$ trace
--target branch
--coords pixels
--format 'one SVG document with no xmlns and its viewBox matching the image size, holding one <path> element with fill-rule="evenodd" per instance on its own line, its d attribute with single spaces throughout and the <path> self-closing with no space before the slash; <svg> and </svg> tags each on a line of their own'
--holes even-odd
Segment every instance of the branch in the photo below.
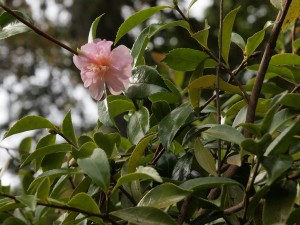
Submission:
<svg viewBox="0 0 300 225">
<path fill-rule="evenodd" d="M 30 28 L 36 33 L 41 36 L 42 36 L 52 42 L 59 46 L 60 46 L 70 52 L 76 55 L 78 55 L 77 51 L 76 51 L 55 38 L 44 32 L 37 27 L 32 24 L 17 14 L 11 9 L 3 4 L 0 3 L 0 7 L 1 7 L 10 14 L 24 24 Z"/>
<path fill-rule="evenodd" d="M 278 13 L 275 24 L 271 32 L 269 40 L 265 49 L 261 63 L 258 71 L 253 89 L 250 97 L 249 102 L 246 119 L 246 123 L 254 123 L 255 113 L 259 96 L 261 92 L 261 90 L 267 69 L 274 50 L 275 49 L 277 40 L 284 20 L 287 14 L 288 10 L 289 7 L 292 1 L 293 0 L 286 0 L 285 3 L 283 10 Z M 249 132 L 245 130 L 245 136 L 246 138 L 252 136 Z"/>
</svg>

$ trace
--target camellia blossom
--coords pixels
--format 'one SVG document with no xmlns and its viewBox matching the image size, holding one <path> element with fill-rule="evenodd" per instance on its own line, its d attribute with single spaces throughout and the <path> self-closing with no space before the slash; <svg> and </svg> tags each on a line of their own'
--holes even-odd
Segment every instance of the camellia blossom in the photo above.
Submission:
<svg viewBox="0 0 300 225">
<path fill-rule="evenodd" d="M 73 56 L 73 61 L 75 65 L 81 72 L 81 78 L 84 84 L 84 87 L 89 87 L 90 95 L 96 100 L 100 100 L 105 91 L 107 87 L 111 94 L 116 95 L 120 94 L 126 87 L 128 87 L 132 69 L 132 63 L 133 59 L 128 48 L 123 45 L 118 46 L 112 50 L 111 49 L 113 42 L 99 39 L 95 39 L 93 42 L 83 45 L 79 51 L 79 54 Z"/>
</svg>

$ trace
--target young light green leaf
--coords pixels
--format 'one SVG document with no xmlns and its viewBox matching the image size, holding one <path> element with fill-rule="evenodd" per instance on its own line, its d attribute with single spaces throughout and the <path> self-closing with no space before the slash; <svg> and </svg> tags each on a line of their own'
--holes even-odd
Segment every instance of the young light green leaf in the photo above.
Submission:
<svg viewBox="0 0 300 225">
<path fill-rule="evenodd" d="M 206 134 L 210 136 L 215 138 L 220 139 L 233 143 L 240 145 L 243 140 L 245 139 L 243 135 L 236 129 L 230 126 L 223 124 L 225 125 L 217 125 L 205 131 Z"/>
<path fill-rule="evenodd" d="M 217 78 L 215 75 L 206 75 L 196 79 L 192 82 L 189 84 L 188 89 L 211 89 L 215 89 L 215 86 Z M 238 86 L 235 86 L 228 83 L 221 79 L 220 80 L 220 90 L 226 91 L 228 92 L 242 95 L 242 92 Z"/>
<path fill-rule="evenodd" d="M 294 24 L 297 19 L 300 15 L 300 0 L 293 0 L 290 5 L 288 11 L 281 28 L 282 28 L 283 31 L 285 31 L 293 24 Z"/>
<path fill-rule="evenodd" d="M 231 37 L 231 41 L 239 47 L 240 47 L 243 52 L 245 49 L 245 44 L 246 46 L 244 39 L 238 34 L 234 32 L 232 32 Z"/>
<path fill-rule="evenodd" d="M 21 167 L 25 165 L 35 159 L 42 158 L 45 156 L 50 154 L 63 152 L 66 153 L 71 151 L 72 149 L 72 147 L 68 144 L 65 143 L 61 144 L 56 144 L 43 147 L 37 149 L 27 157 L 21 165 Z"/>
<path fill-rule="evenodd" d="M 18 195 L 20 196 L 16 196 L 16 200 L 28 207 L 32 210 L 35 211 L 37 202 L 37 199 L 35 195 Z"/>
<path fill-rule="evenodd" d="M 164 62 L 170 67 L 175 70 L 184 71 L 191 71 L 195 70 L 198 65 L 203 61 L 209 58 L 207 54 L 202 51 L 186 48 L 176 48 L 178 49 L 171 50 L 162 61 L 163 62 Z M 208 59 L 206 63 L 209 61 Z"/>
<path fill-rule="evenodd" d="M 187 120 L 191 114 L 192 112 L 192 108 L 190 104 L 186 103 L 185 103 L 180 106 L 176 108 L 170 113 L 162 119 L 158 125 L 158 138 L 163 145 L 166 149 L 169 149 L 171 143 L 176 134 L 181 127 L 184 126 Z"/>
<path fill-rule="evenodd" d="M 289 53 L 280 53 L 282 54 L 277 54 L 273 56 L 272 57 L 270 61 L 270 65 L 281 66 L 300 66 L 300 56 L 295 54 Z"/>
<path fill-rule="evenodd" d="M 111 212 L 110 214 L 117 217 L 134 224 L 153 225 L 158 225 L 156 224 L 163 225 L 176 225 L 175 221 L 167 214 L 161 210 L 156 208 L 150 207 L 133 207 L 131 208 L 127 208 L 116 211 Z"/>
<path fill-rule="evenodd" d="M 192 33 L 191 36 L 193 38 L 202 46 L 206 48 L 208 48 L 207 42 L 209 33 L 210 26 L 208 25 L 207 20 L 205 20 L 205 24 L 204 29 L 199 31 L 195 33 Z"/>
<path fill-rule="evenodd" d="M 122 37 L 128 32 L 136 26 L 140 24 L 156 13 L 166 8 L 171 8 L 168 6 L 155 6 L 157 7 L 153 7 L 147 8 L 136 13 L 132 15 L 123 22 L 119 28 L 116 36 L 115 43 L 116 44 L 120 39 Z"/>
<path fill-rule="evenodd" d="M 100 20 L 104 14 L 103 14 L 99 16 L 93 21 L 93 22 L 90 28 L 89 34 L 88 37 L 88 42 L 92 42 L 95 38 L 96 40 L 96 34 L 98 26 Z"/>
<path fill-rule="evenodd" d="M 38 185 L 36 193 L 36 196 L 38 199 L 45 200 L 48 198 L 50 191 L 50 185 L 51 185 L 49 177 L 45 177 L 39 185 Z"/>
<path fill-rule="evenodd" d="M 247 39 L 247 41 L 245 49 L 246 56 L 249 58 L 259 45 L 260 45 L 264 38 L 265 34 L 265 29 L 259 31 Z"/>
<path fill-rule="evenodd" d="M 266 196 L 266 198 L 263 211 L 263 224 L 266 225 L 272 225 L 277 223 L 281 223 L 284 224 L 287 220 L 294 205 L 296 196 L 297 194 L 297 184 L 295 181 L 291 180 L 286 180 L 288 181 L 283 181 L 272 186 L 269 192 Z"/>
<path fill-rule="evenodd" d="M 116 184 L 111 192 L 112 193 L 119 187 L 124 184 L 127 183 L 137 180 L 143 179 L 144 180 L 151 179 L 161 183 L 162 181 L 163 183 L 162 179 L 158 173 L 154 168 L 150 167 L 145 167 L 139 166 L 136 171 L 137 172 L 127 174 L 123 176 L 118 179 Z"/>
<path fill-rule="evenodd" d="M 85 151 L 81 154 L 85 154 L 84 152 L 90 152 L 85 155 L 80 156 L 77 158 L 77 162 L 80 167 L 104 192 L 107 192 L 109 188 L 110 182 L 110 165 L 108 161 L 106 153 L 101 149 L 99 148 L 95 148 L 95 146 L 94 145 L 90 145 L 90 143 L 85 143 L 81 148 L 79 152 Z"/>
<path fill-rule="evenodd" d="M 88 194 L 84 193 L 79 193 L 72 197 L 68 203 L 69 206 L 77 208 L 87 212 L 95 213 L 96 214 L 100 214 L 100 210 L 96 203 Z"/>
<path fill-rule="evenodd" d="M 39 116 L 29 115 L 30 116 L 26 116 L 16 122 L 5 134 L 3 139 L 15 134 L 20 133 L 27 131 L 44 128 L 48 128 L 50 129 L 57 130 L 56 126 L 51 123 L 51 122 L 44 118 Z"/>
<path fill-rule="evenodd" d="M 202 168 L 210 174 L 215 176 L 219 175 L 217 173 L 215 164 L 216 164 L 215 160 L 212 154 L 209 150 L 210 149 L 205 148 L 203 144 L 199 138 L 196 138 L 194 146 L 194 153 L 197 161 Z"/>
<path fill-rule="evenodd" d="M 231 41 L 231 36 L 234 23 L 236 16 L 237 13 L 240 7 L 237 8 L 231 11 L 227 14 L 223 20 L 223 30 L 222 37 L 218 37 L 222 39 L 222 56 L 226 63 L 228 64 L 228 59 L 230 47 Z M 219 42 L 220 44 L 220 39 Z"/>
<path fill-rule="evenodd" d="M 280 10 L 282 9 L 283 5 L 283 0 L 270 0 L 273 6 Z"/>
<path fill-rule="evenodd" d="M 176 203 L 181 201 L 189 195 L 191 194 L 191 192 L 180 188 L 180 187 L 174 184 L 170 183 L 164 183 L 151 189 L 140 201 L 137 206 L 145 206 L 159 208 L 165 208 L 170 206 Z"/>
<path fill-rule="evenodd" d="M 139 161 L 143 154 L 148 144 L 153 138 L 156 134 L 154 133 L 150 133 L 141 139 L 139 143 L 137 144 L 132 153 L 129 159 L 128 164 L 127 173 L 131 173 L 135 172 L 137 167 L 139 163 Z"/>
<path fill-rule="evenodd" d="M 3 12 L 0 16 L 0 40 L 22 33 L 30 31 L 31 29 L 27 26 L 18 20 L 7 12 Z M 13 11 L 17 14 L 28 21 L 28 22 L 32 23 L 32 21 L 28 16 L 23 13 L 18 11 Z"/>
<path fill-rule="evenodd" d="M 63 121 L 62 126 L 62 132 L 66 138 L 70 140 L 73 144 L 77 146 L 77 140 L 75 134 L 75 132 L 73 126 L 71 114 L 71 111 L 69 111 L 66 115 Z"/>
</svg>

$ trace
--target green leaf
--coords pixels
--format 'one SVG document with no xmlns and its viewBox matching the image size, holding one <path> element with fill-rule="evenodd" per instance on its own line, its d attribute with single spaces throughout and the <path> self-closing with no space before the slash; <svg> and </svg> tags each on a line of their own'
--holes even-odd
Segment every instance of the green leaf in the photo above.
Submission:
<svg viewBox="0 0 300 225">
<path fill-rule="evenodd" d="M 2 224 L 3 225 L 25 225 L 27 224 L 23 221 L 15 217 L 10 217 L 6 219 L 5 219 Z"/>
<path fill-rule="evenodd" d="M 264 225 L 272 225 L 276 223 L 285 223 L 289 216 L 294 204 L 297 193 L 297 184 L 295 181 L 291 180 L 286 180 L 288 181 L 283 181 L 272 186 L 269 192 L 266 196 L 266 198 L 263 211 L 263 221 Z"/>
<path fill-rule="evenodd" d="M 137 206 L 145 206 L 159 208 L 165 208 L 170 206 L 176 203 L 181 201 L 189 195 L 191 194 L 191 192 L 186 190 L 182 189 L 176 185 L 171 183 L 165 183 L 151 189 L 140 201 Z"/>
<path fill-rule="evenodd" d="M 268 174 L 268 181 L 267 185 L 271 185 L 273 183 L 280 177 L 291 167 L 293 162 L 293 158 L 289 155 L 272 155 L 264 158 L 262 162 L 263 167 L 265 168 Z"/>
<path fill-rule="evenodd" d="M 150 126 L 149 122 L 149 113 L 146 107 L 141 107 L 139 111 L 134 112 L 129 118 L 127 128 L 128 139 L 130 140 L 132 144 L 137 144 L 146 134 L 149 130 Z"/>
<path fill-rule="evenodd" d="M 19 149 L 18 147 L 19 152 L 21 155 L 25 153 L 29 153 L 31 149 L 32 141 L 33 138 L 31 137 L 27 137 L 23 139 L 19 145 Z"/>
<path fill-rule="evenodd" d="M 214 75 L 206 75 L 196 79 L 192 82 L 189 84 L 188 89 L 215 89 L 215 85 L 217 81 L 217 77 Z M 235 86 L 230 84 L 226 82 L 222 79 L 220 79 L 219 82 L 219 88 L 224 91 L 237 94 L 242 95 L 242 92 L 238 86 Z"/>
<path fill-rule="evenodd" d="M 71 111 L 69 111 L 66 115 L 63 121 L 62 126 L 62 132 L 66 138 L 70 140 L 76 147 L 77 145 L 77 140 L 75 134 L 75 132 L 73 126 L 71 115 Z"/>
<path fill-rule="evenodd" d="M 298 224 L 296 223 L 300 221 L 300 208 L 297 208 L 293 210 L 288 218 L 286 222 L 287 225 L 293 225 Z"/>
<path fill-rule="evenodd" d="M 161 183 L 162 181 L 163 183 L 162 179 L 154 168 L 150 167 L 145 167 L 139 166 L 136 171 L 137 172 L 127 174 L 123 176 L 118 179 L 116 184 L 111 192 L 112 193 L 119 187 L 124 184 L 127 183 L 137 180 L 142 179 L 144 180 L 151 179 Z"/>
<path fill-rule="evenodd" d="M 259 31 L 247 39 L 247 41 L 245 49 L 246 56 L 249 58 L 252 54 L 257 48 L 260 45 L 264 38 L 265 34 L 265 27 L 264 29 Z"/>
<path fill-rule="evenodd" d="M 281 0 L 270 0 L 273 6 L 280 10 L 282 9 L 283 5 L 283 1 Z"/>
<path fill-rule="evenodd" d="M 293 52 L 297 52 L 299 50 L 300 46 L 300 38 L 296 39 L 293 43 Z"/>
<path fill-rule="evenodd" d="M 293 0 L 290 5 L 286 16 L 283 22 L 282 27 L 281 27 L 283 31 L 285 31 L 293 24 L 294 24 L 297 19 L 300 15 L 300 0 Z"/>
<path fill-rule="evenodd" d="M 71 151 L 73 147 L 68 144 L 64 143 L 62 144 L 56 144 L 43 147 L 37 149 L 27 157 L 21 165 L 21 167 L 25 165 L 35 159 L 42 158 L 45 156 L 50 154 L 63 152 L 66 153 Z"/>
<path fill-rule="evenodd" d="M 245 45 L 246 45 L 244 40 L 239 34 L 232 32 L 231 37 L 231 41 L 234 43 L 244 51 L 245 47 Z"/>
<path fill-rule="evenodd" d="M 236 185 L 242 187 L 242 184 L 232 179 L 223 177 L 202 177 L 200 178 L 191 179 L 187 181 L 186 181 L 179 186 L 181 188 L 187 190 L 209 189 L 212 188 L 216 187 L 220 187 L 222 185 Z"/>
<path fill-rule="evenodd" d="M 190 152 L 188 152 L 179 158 L 174 166 L 171 177 L 173 181 L 174 180 L 181 181 L 189 179 L 189 178 L 191 175 L 192 168 L 192 164 L 194 160 L 194 155 Z"/>
<path fill-rule="evenodd" d="M 0 40 L 22 33 L 30 31 L 31 29 L 27 26 L 18 20 L 13 16 L 8 13 L 9 12 L 5 12 L 0 15 Z M 32 23 L 32 21 L 28 16 L 23 13 L 18 11 L 13 11 L 21 17 L 28 21 L 28 22 Z"/>
<path fill-rule="evenodd" d="M 45 177 L 42 181 L 37 188 L 36 195 L 36 197 L 40 199 L 45 200 L 48 198 L 50 191 L 50 185 L 51 185 L 49 177 Z"/>
<path fill-rule="evenodd" d="M 163 92 L 169 92 L 168 88 L 165 83 L 161 76 L 157 71 L 157 70 L 152 67 L 148 66 L 139 66 L 132 70 L 132 77 L 130 85 L 127 89 L 125 93 L 125 95 L 129 97 L 129 98 L 142 99 L 146 98 L 156 93 Z"/>
<path fill-rule="evenodd" d="M 165 116 L 171 112 L 171 109 L 169 105 L 166 101 L 158 101 L 156 102 L 155 102 L 151 105 L 151 109 L 155 117 L 158 122 L 162 120 Z"/>
<path fill-rule="evenodd" d="M 185 125 L 187 120 L 191 114 L 192 112 L 192 108 L 190 104 L 186 103 L 185 103 L 175 109 L 170 113 L 162 119 L 158 125 L 158 138 L 159 140 L 163 145 L 166 149 L 169 149 L 171 143 L 176 134 L 181 127 Z"/>
<path fill-rule="evenodd" d="M 128 164 L 127 173 L 131 173 L 135 172 L 137 167 L 139 163 L 140 158 L 142 157 L 144 152 L 147 147 L 148 144 L 153 138 L 156 134 L 154 133 L 150 133 L 140 140 L 140 141 L 136 146 L 133 151 L 129 159 Z"/>
<path fill-rule="evenodd" d="M 32 210 L 35 211 L 37 202 L 36 196 L 34 195 L 18 195 L 20 196 L 16 196 L 16 200 L 28 207 Z"/>
<path fill-rule="evenodd" d="M 228 64 L 228 60 L 229 52 L 230 48 L 232 31 L 236 15 L 240 7 L 237 8 L 231 11 L 227 14 L 223 20 L 223 31 L 221 39 L 222 39 L 222 56 L 226 63 Z M 219 42 L 220 44 L 220 39 Z"/>
<path fill-rule="evenodd" d="M 193 38 L 202 46 L 208 49 L 207 41 L 208 39 L 209 31 L 210 27 L 207 22 L 207 20 L 205 20 L 205 25 L 204 29 L 199 31 L 195 33 L 192 33 L 191 36 Z"/>
<path fill-rule="evenodd" d="M 189 14 L 191 7 L 199 0 L 191 0 L 188 6 L 187 11 L 187 16 L 189 19 Z"/>
<path fill-rule="evenodd" d="M 39 116 L 29 115 L 30 116 L 26 116 L 16 122 L 5 134 L 3 139 L 15 134 L 20 133 L 31 130 L 39 129 L 43 128 L 47 128 L 52 129 L 56 131 L 57 129 L 51 122 L 44 118 Z"/>
<path fill-rule="evenodd" d="M 88 176 L 84 177 L 82 181 L 78 184 L 72 193 L 71 196 L 72 197 L 79 193 L 83 192 L 87 193 L 90 186 L 92 182 L 92 180 L 88 177 L 86 177 Z"/>
<path fill-rule="evenodd" d="M 119 41 L 121 37 L 122 37 L 132 29 L 143 22 L 156 13 L 166 8 L 171 8 L 168 6 L 155 6 L 157 7 L 153 7 L 147 8 L 136 13 L 135 13 L 125 20 L 120 26 L 117 33 L 115 41 L 115 44 Z"/>
<path fill-rule="evenodd" d="M 121 139 L 120 134 L 117 133 L 105 134 L 101 132 L 98 132 L 94 134 L 94 138 L 95 142 L 100 148 L 104 150 L 108 158 L 109 157 L 112 155 L 114 149 L 120 145 L 121 141 Z"/>
<path fill-rule="evenodd" d="M 218 125 L 214 126 L 204 132 L 208 135 L 215 138 L 220 139 L 233 143 L 240 145 L 243 140 L 245 139 L 243 135 L 236 129 L 230 126 L 223 124 L 225 125 Z"/>
<path fill-rule="evenodd" d="M 268 133 L 266 133 L 261 139 L 257 140 L 252 139 L 250 138 L 245 140 L 241 142 L 241 147 L 248 152 L 258 156 L 262 156 L 264 154 L 265 150 L 269 144 L 272 140 L 272 136 Z"/>
<path fill-rule="evenodd" d="M 284 130 L 281 134 L 277 136 L 274 140 L 268 147 L 266 150 L 265 156 L 266 155 L 268 155 L 273 154 L 273 155 L 277 154 L 281 154 L 285 153 L 288 149 L 290 145 L 290 142 L 292 138 L 294 135 L 299 133 L 300 131 L 300 120 L 299 120 L 297 121 L 296 121 L 290 126 Z"/>
<path fill-rule="evenodd" d="M 299 110 L 300 108 L 299 104 L 297 104 L 300 100 L 300 94 L 294 93 L 289 93 L 291 94 L 286 94 L 282 99 L 280 102 L 282 105 L 294 108 L 295 109 Z"/>
<path fill-rule="evenodd" d="M 196 110 L 200 107 L 201 91 L 201 88 L 192 88 L 188 90 L 190 103 L 191 103 L 192 107 Z M 189 83 L 191 83 L 196 79 L 202 76 L 203 76 L 204 66 L 204 62 L 203 60 L 197 67 L 195 71 L 193 71 L 193 73 L 190 79 Z"/>
<path fill-rule="evenodd" d="M 130 208 L 123 209 L 109 213 L 112 215 L 120 218 L 131 223 L 137 224 L 150 225 L 158 225 L 156 224 L 163 225 L 176 225 L 175 221 L 167 214 L 163 212 L 163 211 L 156 208 L 150 207 L 134 207 Z"/>
<path fill-rule="evenodd" d="M 87 212 L 90 212 L 96 214 L 100 214 L 100 210 L 96 203 L 88 194 L 84 193 L 79 193 L 72 197 L 68 203 L 69 206 L 77 208 Z"/>
<path fill-rule="evenodd" d="M 134 60 L 133 67 L 144 64 L 144 58 L 143 58 L 145 50 L 152 36 L 156 35 L 159 32 L 165 29 L 171 28 L 177 26 L 182 27 L 187 30 L 189 30 L 189 23 L 183 20 L 176 20 L 178 21 L 173 21 L 169 23 L 163 24 L 152 24 L 145 28 L 140 34 L 135 41 L 132 48 L 131 55 L 132 55 Z"/>
<path fill-rule="evenodd" d="M 175 70 L 184 71 L 191 71 L 195 70 L 198 65 L 203 61 L 209 58 L 207 54 L 202 51 L 186 48 L 177 48 L 175 49 L 170 51 L 162 61 L 166 63 L 169 67 Z M 206 68 L 208 63 L 210 66 L 214 64 L 214 61 L 213 64 L 210 60 L 205 61 L 205 63 Z"/>
<path fill-rule="evenodd" d="M 289 53 L 283 53 L 281 54 L 277 54 L 273 56 L 272 57 L 270 61 L 270 65 L 281 66 L 300 66 L 300 56 L 295 54 Z"/>
<path fill-rule="evenodd" d="M 293 118 L 298 115 L 297 111 L 289 109 L 283 109 L 275 114 L 272 120 L 272 122 L 269 129 L 269 132 L 272 134 L 276 131 L 285 123 Z"/>
<path fill-rule="evenodd" d="M 104 192 L 107 192 L 109 188 L 110 182 L 110 165 L 108 161 L 107 156 L 103 150 L 90 143 L 86 143 L 80 148 L 79 155 L 74 154 L 74 151 L 73 153 L 77 159 L 77 162 L 80 167 Z"/>
<path fill-rule="evenodd" d="M 93 21 L 93 22 L 90 28 L 90 29 L 88 37 L 88 42 L 92 42 L 95 38 L 96 39 L 97 30 L 98 26 L 100 20 L 104 14 L 103 14 L 99 16 Z"/>
<path fill-rule="evenodd" d="M 200 138 L 195 139 L 194 150 L 195 157 L 200 166 L 211 175 L 216 176 L 218 175 L 216 169 L 216 163 L 214 158 L 212 154 L 209 150 L 210 149 L 205 148 L 203 144 L 200 139 Z"/>
</svg>

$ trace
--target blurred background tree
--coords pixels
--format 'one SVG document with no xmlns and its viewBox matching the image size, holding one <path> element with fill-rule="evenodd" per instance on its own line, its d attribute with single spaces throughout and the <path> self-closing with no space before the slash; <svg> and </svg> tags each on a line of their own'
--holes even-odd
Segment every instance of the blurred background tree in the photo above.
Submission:
<svg viewBox="0 0 300 225">
<path fill-rule="evenodd" d="M 71 54 L 43 38 L 32 32 L 26 34 L 20 35 L 0 41 L 0 135 L 3 135 L 11 123 L 27 114 L 37 114 L 57 123 L 61 122 L 66 112 L 72 109 L 72 115 L 76 129 L 82 133 L 93 128 L 97 121 L 97 107 L 81 83 L 79 72 L 73 64 Z M 76 49 L 87 42 L 87 37 L 91 23 L 95 18 L 104 13 L 106 14 L 101 21 L 97 36 L 103 39 L 114 40 L 118 28 L 125 18 L 144 8 L 159 5 L 172 5 L 172 0 L 113 0 L 109 1 L 103 0 L 94 1 L 74 0 L 4 0 L 5 4 L 14 9 L 23 11 L 32 17 L 36 25 L 46 32 Z M 276 11 L 268 1 L 264 2 L 256 0 L 246 0 L 242 1 L 225 1 L 225 13 L 242 4 L 236 20 L 234 31 L 239 34 L 245 39 L 261 29 L 270 18 L 275 18 Z M 179 27 L 162 32 L 153 39 L 149 46 L 147 55 L 153 50 L 157 52 L 164 53 L 175 47 L 200 48 L 196 42 L 188 38 L 188 34 L 183 32 Z M 220 1 L 198 0 L 194 7 L 200 8 L 206 2 L 210 2 L 211 6 L 206 9 L 205 13 L 194 11 L 190 19 L 195 30 L 203 29 L 204 23 L 203 18 L 207 18 L 208 23 L 211 27 L 210 32 L 209 45 L 216 53 L 217 49 L 218 20 L 216 17 Z M 144 25 L 178 19 L 182 19 L 180 14 L 166 10 L 145 23 Z M 131 48 L 134 40 L 143 28 L 139 26 L 122 39 L 119 44 L 124 44 Z M 239 49 L 230 55 L 231 61 L 238 63 L 242 57 L 242 53 Z M 178 0 L 181 9 L 185 14 L 190 0 Z"/>
</svg>

